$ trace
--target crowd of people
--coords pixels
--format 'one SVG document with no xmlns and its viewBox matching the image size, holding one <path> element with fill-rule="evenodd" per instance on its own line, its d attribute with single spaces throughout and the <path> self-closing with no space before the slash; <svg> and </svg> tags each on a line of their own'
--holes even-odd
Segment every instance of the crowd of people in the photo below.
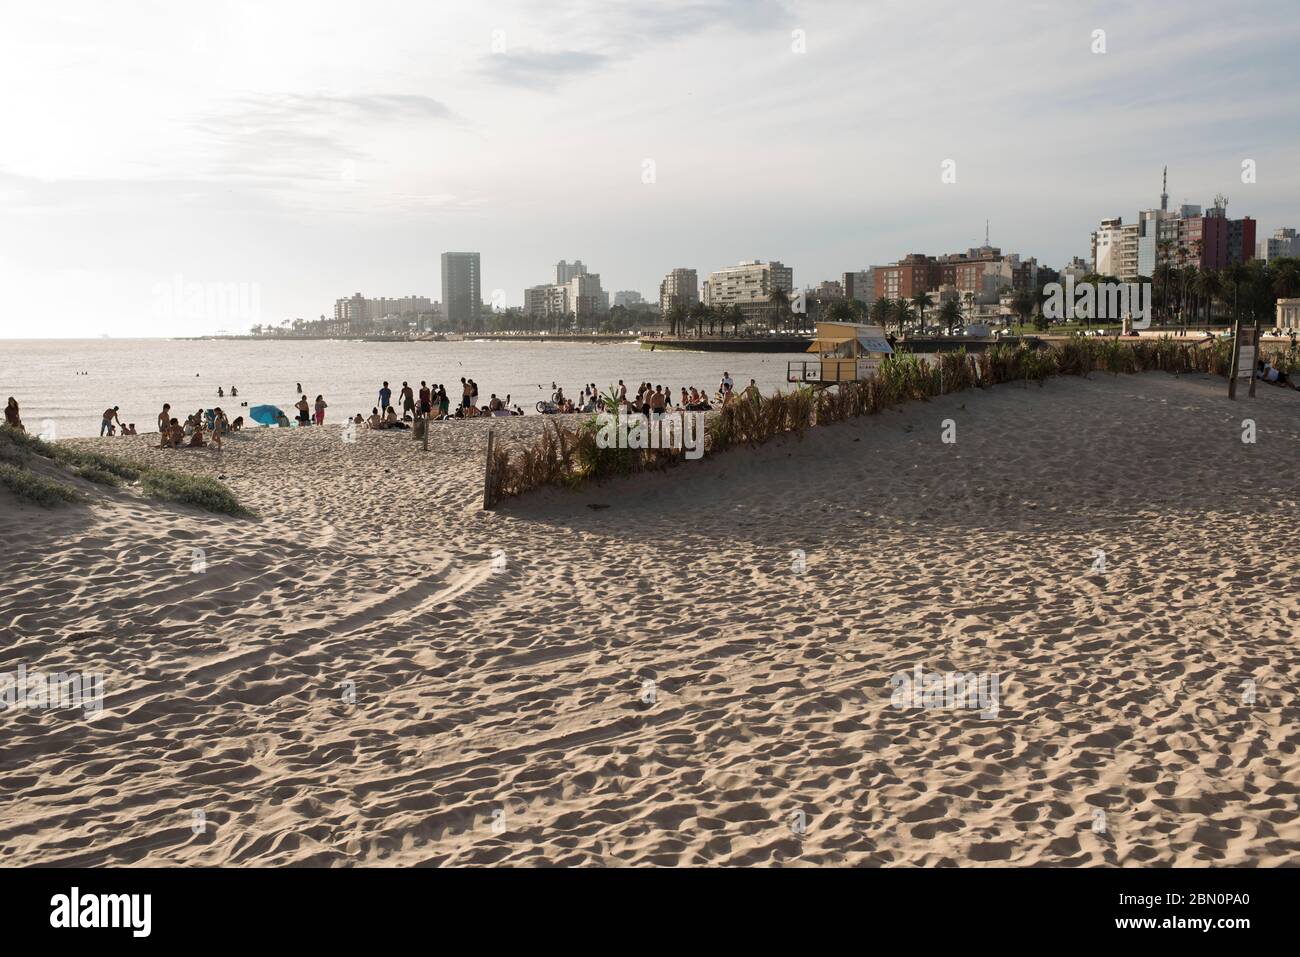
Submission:
<svg viewBox="0 0 1300 957">
<path fill-rule="evenodd" d="M 185 423 L 181 423 L 178 417 L 172 416 L 170 404 L 165 403 L 157 419 L 160 438 L 159 448 L 176 449 L 209 447 L 218 452 L 222 450 L 223 437 L 229 433 L 241 431 L 245 420 L 239 415 L 232 422 L 220 407 L 205 410 L 201 409 L 186 417 Z"/>
<path fill-rule="evenodd" d="M 354 426 L 377 430 L 422 430 L 425 422 L 492 416 L 522 416 L 524 412 L 508 393 L 503 399 L 494 393 L 481 403 L 478 384 L 471 378 L 460 377 L 460 400 L 454 405 L 445 385 L 421 381 L 418 390 L 404 380 L 395 397 L 388 381 L 382 382 L 369 417 L 357 412 L 348 419 Z M 758 390 L 754 380 L 739 394 L 728 371 L 712 397 L 701 387 L 681 387 L 675 398 L 671 387 L 643 382 L 631 394 L 622 379 L 611 393 L 601 394 L 595 383 L 584 383 L 576 399 L 565 396 L 562 388 L 552 382 L 552 400 L 537 403 L 539 413 L 589 413 L 607 410 L 611 396 L 620 410 L 632 414 L 655 415 L 673 411 L 707 412 L 742 395 L 757 401 Z M 171 404 L 164 404 L 158 416 L 159 448 L 211 448 L 220 452 L 224 435 L 244 429 L 243 415 L 230 419 L 221 407 L 201 409 L 183 418 L 171 415 Z M 298 382 L 295 391 L 301 396 L 294 405 L 298 427 L 324 425 L 329 404 L 320 393 L 311 401 Z M 136 424 L 121 421 L 119 405 L 102 412 L 100 435 L 138 435 Z M 5 425 L 25 432 L 18 402 L 11 395 L 5 409 Z M 272 406 L 275 426 L 289 428 L 295 425 L 281 409 Z M 229 394 L 232 399 L 240 393 L 231 385 Z M 218 386 L 218 397 L 225 398 L 225 390 Z"/>
<path fill-rule="evenodd" d="M 658 415 L 668 412 L 706 412 L 730 402 L 741 395 L 755 402 L 760 396 L 754 378 L 740 394 L 735 391 L 735 384 L 729 372 L 724 372 L 722 380 L 712 398 L 704 389 L 694 386 L 680 388 L 675 400 L 672 387 L 645 382 L 640 383 L 632 396 L 621 378 L 612 396 L 600 394 L 594 383 L 584 386 L 577 400 L 565 399 L 561 388 L 555 392 L 554 408 L 545 410 L 559 413 L 611 411 L 608 407 L 611 397 L 619 411 L 643 415 Z"/>
</svg>

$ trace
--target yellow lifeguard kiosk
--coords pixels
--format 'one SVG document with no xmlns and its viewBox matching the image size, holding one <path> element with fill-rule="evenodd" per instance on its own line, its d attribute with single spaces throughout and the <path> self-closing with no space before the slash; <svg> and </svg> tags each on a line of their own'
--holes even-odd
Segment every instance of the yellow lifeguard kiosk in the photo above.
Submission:
<svg viewBox="0 0 1300 957">
<path fill-rule="evenodd" d="M 875 373 L 885 355 L 893 354 L 893 350 L 882 327 L 855 323 L 818 321 L 815 339 L 806 351 L 818 354 L 818 360 L 790 361 L 787 368 L 787 381 L 814 385 L 827 386 L 843 382 L 862 381 Z"/>
</svg>

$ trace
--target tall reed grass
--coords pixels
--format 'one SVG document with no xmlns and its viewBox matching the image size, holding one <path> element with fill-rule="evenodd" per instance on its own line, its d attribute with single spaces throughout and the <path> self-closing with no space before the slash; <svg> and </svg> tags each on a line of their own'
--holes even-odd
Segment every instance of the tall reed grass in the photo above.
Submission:
<svg viewBox="0 0 1300 957">
<path fill-rule="evenodd" d="M 740 394 L 716 412 L 708 414 L 705 452 L 713 453 L 737 446 L 755 447 L 782 435 L 801 436 L 807 428 L 872 414 L 904 402 L 924 400 L 943 394 L 1016 382 L 1042 384 L 1049 376 L 1162 371 L 1174 374 L 1197 372 L 1226 376 L 1231 362 L 1231 341 L 1197 345 L 1180 343 L 1168 338 L 1127 340 L 1076 337 L 1043 349 L 998 344 L 975 356 L 961 351 L 940 354 L 934 362 L 904 352 L 885 357 L 876 375 L 861 382 L 842 383 L 830 390 L 805 387 L 753 398 Z M 600 448 L 597 443 L 598 423 L 595 417 L 571 427 L 549 420 L 540 439 L 514 451 L 497 447 L 489 464 L 491 479 L 487 499 L 490 505 L 544 486 L 576 487 L 588 481 L 666 468 L 684 459 L 680 450 Z M 1300 355 L 1293 349 L 1270 357 L 1284 371 L 1300 368 Z"/>
</svg>

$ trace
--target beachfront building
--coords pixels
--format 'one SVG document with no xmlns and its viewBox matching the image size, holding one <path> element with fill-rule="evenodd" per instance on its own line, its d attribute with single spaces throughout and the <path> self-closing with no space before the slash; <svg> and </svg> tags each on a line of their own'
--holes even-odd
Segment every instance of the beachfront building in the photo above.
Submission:
<svg viewBox="0 0 1300 957">
<path fill-rule="evenodd" d="M 1269 262 L 1280 257 L 1300 258 L 1300 239 L 1295 228 L 1283 227 L 1276 230 L 1273 236 L 1259 241 L 1257 249 L 1257 258 Z"/>
<path fill-rule="evenodd" d="M 1023 259 L 1016 253 L 1004 254 L 999 248 L 985 245 L 962 252 L 933 257 L 913 252 L 894 264 L 873 267 L 876 298 L 909 299 L 921 293 L 929 294 L 936 303 L 942 290 L 954 290 L 961 301 L 966 301 L 967 295 L 977 304 L 995 304 L 1004 290 L 1035 289 L 1038 281 L 1038 264 L 1034 257 Z"/>
<path fill-rule="evenodd" d="M 675 305 L 687 309 L 700 302 L 699 285 L 696 269 L 676 268 L 669 272 L 661 282 L 659 288 L 659 305 L 661 314 L 667 314 Z"/>
<path fill-rule="evenodd" d="M 1279 298 L 1276 302 L 1276 329 L 1300 330 L 1300 298 Z"/>
<path fill-rule="evenodd" d="M 422 331 L 433 327 L 441 318 L 440 305 L 427 297 L 417 296 L 367 298 L 358 292 L 350 297 L 337 299 L 334 308 L 334 327 L 339 335 L 359 334 L 383 330 L 394 331 L 399 328 L 414 328 Z"/>
<path fill-rule="evenodd" d="M 609 294 L 601 288 L 600 274 L 588 272 L 579 260 L 571 265 L 562 261 L 557 266 L 557 282 L 527 288 L 524 292 L 524 313 L 534 318 L 571 317 L 581 323 L 609 313 Z M 561 276 L 568 276 L 564 281 L 558 281 Z"/>
<path fill-rule="evenodd" d="M 482 306 L 481 289 L 481 271 L 480 254 L 476 252 L 444 252 L 441 257 L 442 299 L 448 323 L 454 329 L 466 329 L 478 320 Z"/>
<path fill-rule="evenodd" d="M 874 270 L 869 268 L 865 270 L 843 273 L 841 277 L 841 285 L 844 291 L 845 298 L 863 303 L 868 309 L 875 300 Z"/>
<path fill-rule="evenodd" d="M 1226 215 L 1227 199 L 1221 195 L 1215 197 L 1213 206 L 1203 212 L 1199 205 L 1183 204 L 1176 211 L 1168 209 L 1168 195 L 1166 186 L 1162 190 L 1160 207 L 1140 211 L 1136 222 L 1124 225 L 1121 217 L 1103 220 L 1092 236 L 1093 271 L 1100 275 L 1131 281 L 1141 277 L 1151 278 L 1161 264 L 1168 264 L 1180 267 L 1195 266 L 1205 270 L 1221 270 L 1230 265 L 1249 262 L 1256 253 L 1256 223 L 1250 216 L 1232 220 Z"/>
<path fill-rule="evenodd" d="M 793 270 L 778 261 L 749 260 L 711 273 L 703 285 L 703 304 L 716 308 L 739 307 L 746 320 L 768 320 L 778 312 L 779 308 L 770 298 L 777 288 L 788 294 L 793 292 Z"/>
</svg>

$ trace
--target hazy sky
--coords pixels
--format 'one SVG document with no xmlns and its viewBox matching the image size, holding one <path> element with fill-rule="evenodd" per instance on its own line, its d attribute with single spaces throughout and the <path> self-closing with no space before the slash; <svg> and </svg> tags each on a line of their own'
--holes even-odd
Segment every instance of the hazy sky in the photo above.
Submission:
<svg viewBox="0 0 1300 957">
<path fill-rule="evenodd" d="M 980 244 L 989 217 L 992 243 L 1053 266 L 1086 253 L 1096 220 L 1158 204 L 1161 166 L 1170 165 L 1170 201 L 1208 204 L 1218 191 L 1230 197 L 1229 214 L 1255 216 L 1262 235 L 1300 222 L 1300 25 L 1296 2 L 998 3 L 550 0 L 543 2 L 85 2 L 4 0 L 0 58 L 0 336 L 196 334 L 330 312 L 339 295 L 440 295 L 440 252 L 480 250 L 485 298 L 499 288 L 507 305 L 521 304 L 523 287 L 551 280 L 556 260 L 581 258 L 609 290 L 636 289 L 651 298 L 670 267 L 718 268 L 746 259 L 782 259 L 801 286 L 917 251 L 938 254 Z M 177 283 L 245 284 L 260 314 L 211 315 L 170 295 Z M 1256 160 L 1257 183 L 1241 182 L 1242 160 Z M 941 183 L 943 160 L 956 161 L 956 184 Z M 1105 30 L 1106 53 L 1092 53 L 1094 30 Z"/>
</svg>

